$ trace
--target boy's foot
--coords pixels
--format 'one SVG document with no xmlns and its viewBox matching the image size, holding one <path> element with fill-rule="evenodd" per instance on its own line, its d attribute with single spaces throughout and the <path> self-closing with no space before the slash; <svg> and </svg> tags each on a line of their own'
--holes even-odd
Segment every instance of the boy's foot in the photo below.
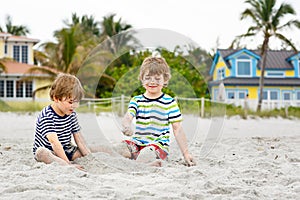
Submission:
<svg viewBox="0 0 300 200">
<path fill-rule="evenodd" d="M 150 166 L 161 167 L 162 167 L 162 161 L 157 159 L 156 161 L 149 163 Z"/>
<path fill-rule="evenodd" d="M 147 163 L 148 164 L 158 166 L 156 165 L 160 165 L 161 164 L 157 163 L 157 161 L 156 157 L 157 157 L 155 152 L 154 147 L 150 146 L 143 148 L 140 152 L 136 160 L 139 162 Z"/>
</svg>

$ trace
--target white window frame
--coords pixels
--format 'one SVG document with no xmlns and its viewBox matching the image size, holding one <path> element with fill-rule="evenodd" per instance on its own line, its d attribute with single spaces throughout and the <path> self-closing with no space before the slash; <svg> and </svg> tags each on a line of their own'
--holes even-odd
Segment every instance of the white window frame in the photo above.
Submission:
<svg viewBox="0 0 300 200">
<path fill-rule="evenodd" d="M 275 72 L 271 71 L 267 71 L 266 76 L 266 77 L 273 78 L 284 78 L 285 76 L 285 72 L 281 71 Z M 282 75 L 270 75 L 273 73 L 278 73 Z"/>
<path fill-rule="evenodd" d="M 239 77 L 251 77 L 252 75 L 252 64 L 251 59 L 237 59 L 236 62 L 236 76 Z M 238 74 L 238 70 L 239 72 L 238 67 L 239 69 L 239 63 L 241 62 L 245 62 L 249 63 L 250 73 L 249 75 L 242 75 Z"/>
<path fill-rule="evenodd" d="M 295 100 L 300 100 L 300 90 L 296 90 L 295 93 Z M 298 95 L 299 93 L 299 97 L 298 99 Z"/>
<path fill-rule="evenodd" d="M 237 98 L 240 99 L 245 99 L 245 98 L 247 94 L 248 93 L 244 90 L 238 90 L 237 93 Z M 240 94 L 244 94 L 244 97 L 242 98 L 240 98 Z"/>
<path fill-rule="evenodd" d="M 1 79 L 1 81 L 4 81 L 4 86 L 3 97 L 0 97 L 0 98 L 7 99 L 28 99 L 32 98 L 32 94 L 28 93 L 26 90 L 26 86 L 27 82 L 30 82 L 31 86 L 31 92 L 33 92 L 34 88 L 34 82 L 32 81 L 22 81 L 22 92 L 19 94 L 22 94 L 22 96 L 17 97 L 17 82 L 21 80 L 17 79 L 6 79 L 8 80 Z M 12 81 L 13 92 L 12 90 L 12 96 L 8 97 L 7 94 L 7 81 Z"/>
<path fill-rule="evenodd" d="M 222 67 L 218 69 L 217 72 L 217 80 L 223 80 L 225 77 L 225 67 Z"/>
<path fill-rule="evenodd" d="M 280 93 L 280 91 L 278 90 L 267 89 L 263 91 L 263 93 L 266 92 L 267 94 L 267 98 L 265 99 L 264 97 L 263 100 L 271 100 L 276 101 L 280 99 L 280 95 L 279 97 Z M 271 92 L 276 92 L 277 94 L 277 98 L 275 99 L 271 99 Z"/>
<path fill-rule="evenodd" d="M 292 92 L 290 91 L 282 91 L 282 100 L 285 101 L 291 101 L 293 99 L 292 94 Z M 291 99 L 284 99 L 284 95 L 286 94 L 289 94 L 290 98 Z"/>
<path fill-rule="evenodd" d="M 298 77 L 300 77 L 300 60 L 298 60 Z"/>
<path fill-rule="evenodd" d="M 24 63 L 28 64 L 29 62 L 29 46 L 26 44 L 14 44 L 13 47 L 13 60 L 14 58 L 17 62 Z M 19 53 L 16 58 L 15 56 L 15 48 L 17 48 L 19 52 Z M 24 51 L 23 47 L 27 47 L 26 50 L 26 52 Z M 24 61 L 26 62 L 23 62 Z"/>
</svg>

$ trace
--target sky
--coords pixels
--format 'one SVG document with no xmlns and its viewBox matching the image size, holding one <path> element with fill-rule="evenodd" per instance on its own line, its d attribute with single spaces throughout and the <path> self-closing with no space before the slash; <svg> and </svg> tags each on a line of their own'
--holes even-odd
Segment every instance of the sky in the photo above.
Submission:
<svg viewBox="0 0 300 200">
<path fill-rule="evenodd" d="M 93 16 L 98 21 L 102 21 L 103 17 L 113 13 L 116 14 L 115 20 L 122 18 L 122 21 L 133 26 L 134 29 L 138 30 L 147 28 L 162 29 L 173 31 L 190 39 L 195 42 L 198 46 L 208 51 L 218 48 L 228 48 L 234 38 L 238 35 L 246 33 L 248 27 L 252 24 L 250 20 L 240 21 L 240 15 L 249 5 L 244 3 L 244 0 L 153 0 L 149 1 L 137 0 L 53 0 L 44 1 L 28 0 L 6 0 L 1 2 L 0 11 L 0 25 L 4 28 L 6 15 L 10 15 L 14 25 L 26 25 L 30 30 L 28 37 L 41 40 L 43 42 L 54 41 L 53 32 L 65 27 L 63 20 L 71 20 L 72 13 L 76 13 L 78 17 L 84 15 Z M 284 33 L 297 45 L 300 49 L 300 32 L 294 29 Z M 279 3 L 286 2 L 292 5 L 297 13 L 297 19 L 300 20 L 300 0 L 277 0 Z M 248 48 L 254 48 L 263 40 L 259 37 L 251 40 L 247 41 Z M 270 48 L 277 49 L 281 47 L 278 41 L 271 41 Z"/>
</svg>

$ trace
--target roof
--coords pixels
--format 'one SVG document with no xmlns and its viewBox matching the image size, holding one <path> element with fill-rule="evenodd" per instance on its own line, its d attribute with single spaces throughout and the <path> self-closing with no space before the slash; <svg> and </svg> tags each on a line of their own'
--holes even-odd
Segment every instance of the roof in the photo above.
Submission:
<svg viewBox="0 0 300 200">
<path fill-rule="evenodd" d="M 29 38 L 25 36 L 17 36 L 7 33 L 0 32 L 0 38 L 6 38 L 7 41 L 12 42 L 31 42 L 35 44 L 36 44 L 41 41 L 37 39 L 35 39 Z"/>
<path fill-rule="evenodd" d="M 33 67 L 38 67 L 40 66 L 16 62 L 17 61 L 6 61 L 4 62 L 3 62 L 6 68 L 6 72 L 2 72 L 1 75 L 22 75 L 26 73 L 27 73 L 28 70 Z M 43 73 L 39 71 L 36 71 L 31 73 L 31 74 L 38 75 L 42 75 Z"/>
<path fill-rule="evenodd" d="M 294 69 L 292 64 L 286 60 L 296 54 L 296 52 L 295 51 L 283 50 L 269 50 L 267 53 L 267 62 L 265 68 L 266 69 L 275 69 L 284 70 L 288 69 L 292 70 Z M 242 50 L 243 49 L 218 49 L 218 50 L 225 61 L 226 61 L 226 58 L 233 54 L 238 52 Z M 260 51 L 258 50 L 247 50 L 249 51 L 255 53 L 253 54 L 261 55 Z M 226 62 L 227 66 L 230 67 L 231 67 L 229 62 Z M 258 67 L 259 69 L 261 64 L 259 61 L 258 63 Z"/>
<path fill-rule="evenodd" d="M 225 86 L 246 86 L 244 85 L 251 86 L 259 86 L 259 77 L 255 77 L 257 78 L 226 78 L 222 80 L 208 82 L 210 86 L 214 86 L 218 85 L 222 82 L 223 82 Z M 300 78 L 266 78 L 265 76 L 264 81 L 264 86 L 300 86 Z"/>
</svg>

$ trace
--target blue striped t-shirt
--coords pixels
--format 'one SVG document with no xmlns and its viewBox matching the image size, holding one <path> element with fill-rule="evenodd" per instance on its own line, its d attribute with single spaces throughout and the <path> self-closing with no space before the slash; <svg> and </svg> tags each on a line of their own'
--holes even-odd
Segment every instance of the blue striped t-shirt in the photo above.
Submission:
<svg viewBox="0 0 300 200">
<path fill-rule="evenodd" d="M 42 110 L 37 118 L 35 130 L 35 135 L 34 139 L 33 152 L 35 156 L 36 149 L 39 147 L 44 147 L 52 151 L 53 150 L 51 145 L 46 136 L 49 134 L 53 133 L 57 134 L 58 138 L 64 149 L 71 144 L 71 140 L 72 134 L 77 133 L 80 131 L 80 127 L 78 122 L 76 113 L 74 112 L 69 115 L 61 116 L 57 115 L 51 106 L 47 106 Z"/>
</svg>

